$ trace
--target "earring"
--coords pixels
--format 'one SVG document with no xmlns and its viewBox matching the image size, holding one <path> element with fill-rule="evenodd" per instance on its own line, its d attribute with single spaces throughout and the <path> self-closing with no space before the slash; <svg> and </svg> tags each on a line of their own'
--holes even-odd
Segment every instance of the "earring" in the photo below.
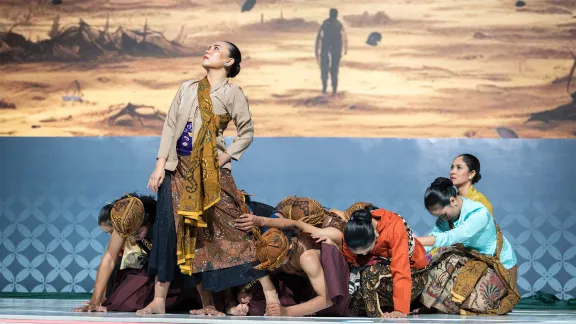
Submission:
<svg viewBox="0 0 576 324">
<path fill-rule="evenodd" d="M 472 177 L 469 177 L 469 180 L 472 180 Z"/>
</svg>

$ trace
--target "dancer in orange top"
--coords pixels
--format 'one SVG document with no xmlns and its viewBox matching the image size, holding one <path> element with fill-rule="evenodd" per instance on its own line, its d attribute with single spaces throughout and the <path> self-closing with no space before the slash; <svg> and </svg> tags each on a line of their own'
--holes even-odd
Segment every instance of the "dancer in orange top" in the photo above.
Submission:
<svg viewBox="0 0 576 324">
<path fill-rule="evenodd" d="M 389 211 L 371 206 L 353 212 L 344 230 L 344 242 L 343 251 L 347 260 L 352 266 L 351 274 L 350 290 L 353 294 L 351 308 L 352 313 L 357 316 L 367 315 L 373 317 L 383 317 L 387 318 L 406 317 L 410 310 L 410 303 L 418 297 L 423 290 L 427 275 L 427 262 L 423 246 L 415 239 L 409 226 L 401 216 Z M 388 307 L 393 307 L 389 313 L 382 310 Z"/>
</svg>

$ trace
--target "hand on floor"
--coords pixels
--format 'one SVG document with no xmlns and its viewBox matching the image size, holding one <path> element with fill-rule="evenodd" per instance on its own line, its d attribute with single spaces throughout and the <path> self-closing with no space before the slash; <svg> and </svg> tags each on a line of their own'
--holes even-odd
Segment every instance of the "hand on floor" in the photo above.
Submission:
<svg viewBox="0 0 576 324">
<path fill-rule="evenodd" d="M 392 311 L 394 312 L 384 313 L 382 316 L 382 318 L 406 318 L 407 316 L 407 315 L 401 312 L 397 311 Z"/>
<path fill-rule="evenodd" d="M 191 315 L 195 315 L 212 316 L 219 317 L 226 316 L 224 313 L 217 311 L 215 307 L 213 306 L 207 306 L 203 308 L 198 310 L 191 310 L 190 313 Z"/>
<path fill-rule="evenodd" d="M 266 307 L 266 311 L 265 315 L 268 316 L 289 316 L 287 311 L 285 307 L 284 307 L 279 304 L 273 303 L 275 304 L 268 304 Z"/>
<path fill-rule="evenodd" d="M 89 304 L 79 307 L 73 309 L 73 312 L 107 312 L 107 308 L 100 305 L 90 304 L 89 302 Z"/>
<path fill-rule="evenodd" d="M 83 302 L 83 305 L 89 305 L 90 303 L 90 301 L 87 301 Z M 103 304 L 106 300 L 106 298 L 103 298 L 100 304 Z"/>
</svg>

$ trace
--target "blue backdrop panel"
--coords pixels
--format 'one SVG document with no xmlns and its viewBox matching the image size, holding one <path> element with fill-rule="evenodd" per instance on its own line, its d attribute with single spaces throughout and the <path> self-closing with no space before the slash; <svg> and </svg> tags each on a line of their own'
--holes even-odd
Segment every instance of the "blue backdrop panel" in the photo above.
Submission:
<svg viewBox="0 0 576 324">
<path fill-rule="evenodd" d="M 233 171 L 238 187 L 254 194 L 254 199 L 274 205 L 289 194 L 313 197 L 326 206 L 343 209 L 355 201 L 368 201 L 401 214 L 408 220 L 417 234 L 424 235 L 436 220 L 423 208 L 423 192 L 436 176 L 448 176 L 451 161 L 457 154 L 467 152 L 477 155 L 482 163 L 482 180 L 477 186 L 493 203 L 496 218 L 508 239 L 514 244 L 519 260 L 519 289 L 524 296 L 540 290 L 551 292 L 564 299 L 574 297 L 576 284 L 576 177 L 573 169 L 576 164 L 576 140 L 418 139 L 284 138 L 257 138 L 242 159 L 234 164 Z M 102 204 L 130 191 L 150 192 L 146 189 L 147 179 L 153 168 L 159 139 L 155 137 L 118 137 L 78 138 L 0 138 L 0 290 L 6 292 L 86 292 L 92 289 L 97 266 L 109 236 L 100 231 L 96 223 L 97 214 Z"/>
</svg>

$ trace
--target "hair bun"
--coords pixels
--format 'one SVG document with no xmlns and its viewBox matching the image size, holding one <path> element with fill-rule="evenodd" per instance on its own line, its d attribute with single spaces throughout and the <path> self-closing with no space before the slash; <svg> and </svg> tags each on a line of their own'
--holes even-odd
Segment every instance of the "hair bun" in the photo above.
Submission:
<svg viewBox="0 0 576 324">
<path fill-rule="evenodd" d="M 228 72 L 228 76 L 229 78 L 233 78 L 237 76 L 240 72 L 241 68 L 240 64 L 238 64 L 234 63 L 231 67 Z"/>
<path fill-rule="evenodd" d="M 431 183 L 430 187 L 442 188 L 446 188 L 453 187 L 453 183 L 450 179 L 443 177 L 439 177 L 435 179 L 433 183 Z"/>
<path fill-rule="evenodd" d="M 480 173 L 478 172 L 477 172 L 473 180 L 474 180 L 474 183 L 476 183 L 480 181 L 482 177 Z"/>
<path fill-rule="evenodd" d="M 350 217 L 349 221 L 353 222 L 364 223 L 371 223 L 372 219 L 372 214 L 370 210 L 366 209 L 361 209 L 353 212 Z"/>
</svg>

